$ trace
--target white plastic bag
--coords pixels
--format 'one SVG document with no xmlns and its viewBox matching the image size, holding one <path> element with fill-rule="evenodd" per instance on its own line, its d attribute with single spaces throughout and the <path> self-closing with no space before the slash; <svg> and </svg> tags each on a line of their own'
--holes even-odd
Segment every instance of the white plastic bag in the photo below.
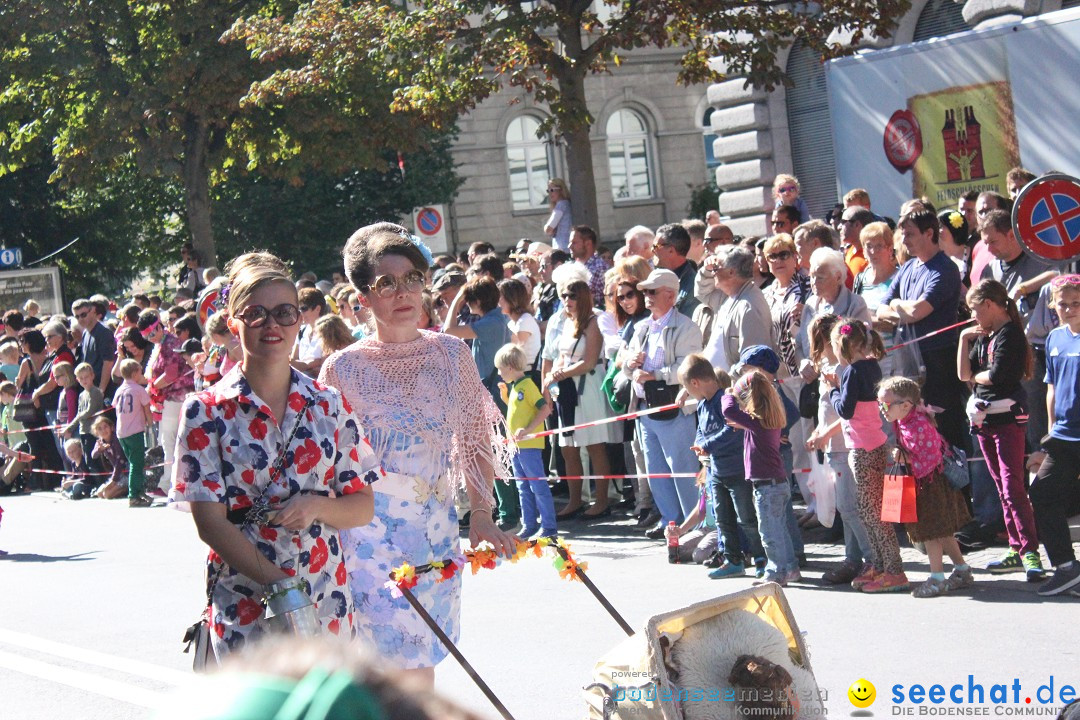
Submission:
<svg viewBox="0 0 1080 720">
<path fill-rule="evenodd" d="M 828 464 L 819 461 L 817 452 L 810 452 L 810 471 L 808 479 L 809 486 L 816 500 L 816 513 L 818 521 L 825 527 L 832 527 L 835 516 L 835 487 L 836 477 L 832 469 Z"/>
</svg>

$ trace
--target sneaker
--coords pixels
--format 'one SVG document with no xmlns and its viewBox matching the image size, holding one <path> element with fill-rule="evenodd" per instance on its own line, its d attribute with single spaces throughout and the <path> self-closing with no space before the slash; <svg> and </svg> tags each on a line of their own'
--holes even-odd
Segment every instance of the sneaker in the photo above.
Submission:
<svg viewBox="0 0 1080 720">
<path fill-rule="evenodd" d="M 1024 570 L 1024 564 L 1018 552 L 1014 550 L 1011 550 L 999 560 L 992 561 L 987 564 L 986 570 L 993 574 L 1006 574 L 1014 572 L 1019 572 Z"/>
<path fill-rule="evenodd" d="M 784 579 L 783 585 L 785 586 L 789 583 L 796 582 L 801 582 L 802 580 L 801 572 L 797 569 L 794 569 L 785 574 Z"/>
<path fill-rule="evenodd" d="M 862 592 L 871 594 L 878 593 L 906 591 L 909 587 L 908 579 L 905 573 L 901 572 L 896 574 L 883 573 L 879 575 L 872 581 L 862 586 Z"/>
<path fill-rule="evenodd" d="M 1042 583 L 1037 590 L 1037 594 L 1041 596 L 1051 596 L 1060 594 L 1080 584 L 1080 561 L 1073 560 L 1068 568 L 1059 566 L 1049 580 Z"/>
<path fill-rule="evenodd" d="M 931 577 L 918 586 L 913 592 L 912 595 L 917 598 L 928 598 L 937 597 L 946 593 L 950 590 L 948 580 L 944 579 L 938 580 Z"/>
<path fill-rule="evenodd" d="M 746 569 L 745 565 L 727 562 L 708 573 L 708 577 L 712 579 L 720 579 L 732 577 L 740 577 L 745 576 Z"/>
<path fill-rule="evenodd" d="M 972 570 L 969 566 L 965 570 L 954 569 L 946 581 L 949 590 L 952 591 L 969 587 L 974 585 L 975 581 Z"/>
<path fill-rule="evenodd" d="M 755 578 L 761 579 L 765 577 L 767 564 L 767 559 L 763 557 L 754 558 L 753 562 L 755 569 Z"/>
<path fill-rule="evenodd" d="M 787 584 L 787 576 L 785 573 L 767 572 L 763 577 L 762 581 L 753 583 L 756 585 L 767 583 L 775 583 L 785 588 Z"/>
<path fill-rule="evenodd" d="M 539 531 L 539 527 L 530 529 L 524 528 L 519 532 L 517 534 L 517 538 L 524 541 L 529 539 Z"/>
<path fill-rule="evenodd" d="M 860 590 L 869 583 L 874 581 L 878 578 L 879 574 L 876 570 L 870 563 L 865 563 L 862 568 L 862 572 L 850 582 L 852 589 Z"/>
<path fill-rule="evenodd" d="M 153 503 L 152 499 L 144 495 L 141 495 L 129 498 L 129 508 L 145 508 L 150 507 Z"/>
<path fill-rule="evenodd" d="M 498 528 L 502 531 L 507 532 L 515 528 L 519 525 L 519 519 L 508 519 L 503 521 L 502 521 L 497 524 Z"/>
<path fill-rule="evenodd" d="M 1028 582 L 1039 582 L 1046 579 L 1045 571 L 1042 565 L 1040 555 L 1036 552 L 1032 551 L 1023 554 L 1022 559 L 1023 567 L 1026 573 Z"/>
<path fill-rule="evenodd" d="M 822 578 L 825 583 L 832 585 L 851 583 L 855 578 L 859 576 L 862 566 L 862 564 L 846 559 L 837 566 L 830 569 L 823 574 Z"/>
</svg>

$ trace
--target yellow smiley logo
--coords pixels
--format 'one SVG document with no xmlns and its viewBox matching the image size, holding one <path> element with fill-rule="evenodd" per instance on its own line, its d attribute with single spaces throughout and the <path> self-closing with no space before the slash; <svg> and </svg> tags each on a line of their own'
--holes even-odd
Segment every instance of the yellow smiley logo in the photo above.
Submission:
<svg viewBox="0 0 1080 720">
<path fill-rule="evenodd" d="M 859 679 L 848 688 L 848 697 L 853 706 L 860 708 L 866 708 L 873 704 L 876 697 L 876 690 L 873 684 L 864 679 Z"/>
</svg>

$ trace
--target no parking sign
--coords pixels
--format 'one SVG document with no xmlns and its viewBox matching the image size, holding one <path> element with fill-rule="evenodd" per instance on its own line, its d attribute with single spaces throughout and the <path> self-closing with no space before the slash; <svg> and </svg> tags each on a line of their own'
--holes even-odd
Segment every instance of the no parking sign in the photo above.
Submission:
<svg viewBox="0 0 1080 720">
<path fill-rule="evenodd" d="M 446 231 L 445 210 L 444 205 L 434 205 L 415 209 L 413 215 L 413 222 L 416 233 L 434 253 L 447 252 L 448 246 Z"/>
<path fill-rule="evenodd" d="M 1023 188 L 1016 198 L 1012 213 L 1012 226 L 1017 239 L 1031 254 L 1055 263 L 1065 263 L 1080 257 L 1080 179 L 1062 174 L 1050 174 L 1035 179 Z"/>
</svg>

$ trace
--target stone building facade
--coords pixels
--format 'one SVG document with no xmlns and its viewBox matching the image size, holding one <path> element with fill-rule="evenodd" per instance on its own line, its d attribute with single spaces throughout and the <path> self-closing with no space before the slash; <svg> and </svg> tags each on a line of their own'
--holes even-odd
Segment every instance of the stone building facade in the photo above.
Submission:
<svg viewBox="0 0 1080 720">
<path fill-rule="evenodd" d="M 610 75 L 592 75 L 587 80 L 588 105 L 595 120 L 591 134 L 601 240 L 609 243 L 620 242 L 623 232 L 637 223 L 652 227 L 686 218 L 692 187 L 705 184 L 711 175 L 707 157 L 712 144 L 707 117 L 710 112 L 704 84 L 688 87 L 676 83 L 681 51 L 645 49 L 630 53 Z M 565 177 L 565 147 L 554 140 L 539 141 L 534 134 L 538 123 L 548 111 L 520 89 L 506 88 L 460 118 L 458 139 L 452 152 L 464 183 L 448 212 L 451 241 L 460 251 L 474 241 L 489 241 L 499 249 L 511 246 L 521 238 L 544 240 L 543 226 L 550 213 L 544 191 L 549 177 Z"/>
<path fill-rule="evenodd" d="M 638 223 L 652 227 L 686 218 L 693 187 L 702 185 L 712 174 L 721 192 L 718 209 L 737 234 L 756 235 L 768 232 L 767 215 L 772 209 L 771 186 L 776 173 L 792 173 L 800 179 L 802 194 L 815 218 L 823 216 L 842 194 L 836 180 L 835 158 L 825 86 L 825 70 L 818 56 L 797 42 L 777 59 L 794 81 L 793 87 L 767 92 L 746 86 L 742 78 L 734 78 L 709 86 L 682 86 L 676 82 L 680 50 L 645 49 L 632 52 L 611 74 L 590 76 L 587 81 L 588 104 L 595 120 L 591 133 L 601 240 L 618 243 L 626 229 Z M 448 212 L 451 244 L 459 250 L 480 239 L 505 249 L 521 238 L 544 239 L 542 228 L 549 212 L 543 190 L 550 177 L 565 177 L 565 148 L 555 140 L 541 141 L 534 136 L 537 123 L 546 116 L 546 108 L 518 89 L 506 88 L 461 117 L 453 154 L 464 183 Z M 883 48 L 1004 23 L 1080 5 L 1080 0 L 914 0 L 890 39 L 873 41 L 868 47 Z"/>
</svg>

